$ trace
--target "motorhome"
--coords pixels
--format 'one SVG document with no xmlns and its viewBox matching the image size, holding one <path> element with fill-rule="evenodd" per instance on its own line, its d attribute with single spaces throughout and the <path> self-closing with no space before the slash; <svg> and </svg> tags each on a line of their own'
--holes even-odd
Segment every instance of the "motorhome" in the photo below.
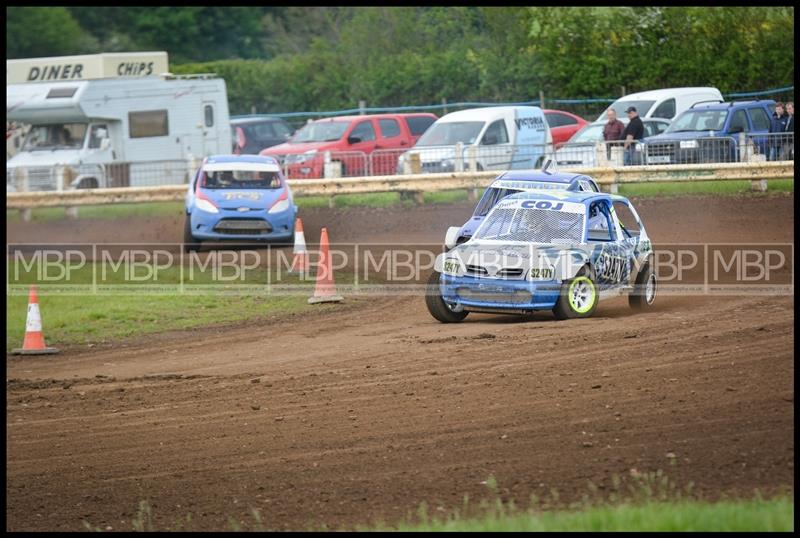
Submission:
<svg viewBox="0 0 800 538">
<path fill-rule="evenodd" d="M 7 161 L 7 191 L 41 191 L 77 188 L 118 187 L 186 183 L 193 163 L 205 156 L 230 152 L 231 140 L 227 94 L 224 80 L 213 75 L 173 76 L 167 72 L 166 52 L 111 54 L 7 61 L 7 120 L 30 125 L 29 130 L 18 153 Z"/>
<path fill-rule="evenodd" d="M 530 106 L 499 106 L 463 110 L 451 113 L 439 118 L 420 138 L 412 149 L 400 156 L 397 168 L 398 173 L 416 172 L 411 165 L 412 161 L 418 159 L 420 172 L 440 172 L 465 171 L 474 166 L 476 170 L 502 170 L 536 168 L 540 166 L 546 155 L 552 153 L 553 141 L 551 131 L 541 108 Z"/>
</svg>

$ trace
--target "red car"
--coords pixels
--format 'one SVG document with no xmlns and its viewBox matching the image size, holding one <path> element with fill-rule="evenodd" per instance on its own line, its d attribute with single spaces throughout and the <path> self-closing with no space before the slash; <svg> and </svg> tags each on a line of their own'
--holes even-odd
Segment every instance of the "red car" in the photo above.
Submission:
<svg viewBox="0 0 800 538">
<path fill-rule="evenodd" d="M 589 122 L 574 114 L 565 111 L 545 109 L 544 112 L 551 131 L 554 145 L 557 148 L 565 143 L 579 130 Z"/>
<path fill-rule="evenodd" d="M 395 175 L 399 155 L 413 146 L 418 139 L 437 118 L 433 113 L 415 113 L 411 114 L 382 114 L 336 117 L 310 122 L 297 131 L 291 139 L 285 143 L 262 150 L 259 155 L 276 157 L 284 169 L 286 176 L 293 179 L 316 178 L 325 177 L 325 158 L 329 151 L 329 163 L 340 169 L 341 176 Z"/>
</svg>

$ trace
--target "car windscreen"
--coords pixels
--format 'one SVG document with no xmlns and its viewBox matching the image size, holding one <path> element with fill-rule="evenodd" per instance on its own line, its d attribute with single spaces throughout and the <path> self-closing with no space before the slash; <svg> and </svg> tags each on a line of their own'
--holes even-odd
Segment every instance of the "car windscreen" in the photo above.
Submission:
<svg viewBox="0 0 800 538">
<path fill-rule="evenodd" d="M 643 118 L 655 103 L 655 100 L 625 100 L 621 101 L 618 101 L 614 103 L 609 107 L 614 109 L 618 118 L 626 118 L 627 116 L 626 110 L 631 106 L 635 107 L 639 116 Z M 598 119 L 598 121 L 606 118 L 607 108 Z"/>
<path fill-rule="evenodd" d="M 416 144 L 416 147 L 427 146 L 454 145 L 459 142 L 466 144 L 474 144 L 483 127 L 486 122 L 441 122 L 433 125 L 425 132 Z"/>
<path fill-rule="evenodd" d="M 50 150 L 61 149 L 79 149 L 83 147 L 84 142 L 87 129 L 87 124 L 81 123 L 66 123 L 62 124 L 38 125 L 32 126 L 28 134 L 22 147 L 22 151 Z"/>
<path fill-rule="evenodd" d="M 724 126 L 728 114 L 728 110 L 688 110 L 676 119 L 664 133 L 670 133 L 696 131 L 721 130 Z"/>
<path fill-rule="evenodd" d="M 525 208 L 518 205 L 510 205 L 506 207 L 501 206 L 495 207 L 476 232 L 474 237 L 479 240 L 495 240 L 540 243 L 550 243 L 557 241 L 580 243 L 582 239 L 584 219 L 584 213 L 547 209 Z"/>
<path fill-rule="evenodd" d="M 291 139 L 292 143 L 318 142 L 335 141 L 340 139 L 350 124 L 350 122 L 342 121 L 333 121 L 329 122 L 314 122 L 307 124 L 299 130 Z"/>
<path fill-rule="evenodd" d="M 580 143 L 591 143 L 599 141 L 603 139 L 603 134 L 604 124 L 591 124 L 586 126 L 577 132 L 568 141 L 569 144 Z"/>
<path fill-rule="evenodd" d="M 280 178 L 277 172 L 245 170 L 236 170 L 210 171 L 204 170 L 204 176 L 201 180 L 201 187 L 209 189 L 276 189 L 281 187 L 281 183 Z"/>
</svg>

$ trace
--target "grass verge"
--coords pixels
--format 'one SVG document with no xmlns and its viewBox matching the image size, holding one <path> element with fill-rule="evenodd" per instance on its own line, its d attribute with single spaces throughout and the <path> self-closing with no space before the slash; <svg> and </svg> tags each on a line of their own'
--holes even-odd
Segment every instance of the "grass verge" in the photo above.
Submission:
<svg viewBox="0 0 800 538">
<path fill-rule="evenodd" d="M 751 183 L 747 180 L 732 180 L 728 181 L 673 182 L 664 182 L 625 184 L 619 185 L 619 194 L 626 196 L 644 197 L 649 196 L 675 196 L 697 194 L 730 195 L 750 193 Z M 793 179 L 776 179 L 768 181 L 768 192 L 793 192 Z"/>
<path fill-rule="evenodd" d="M 483 518 L 467 519 L 434 520 L 416 525 L 391 527 L 383 530 L 416 531 L 493 531 L 497 532 L 518 531 L 636 531 L 640 532 L 673 531 L 794 531 L 794 509 L 793 498 L 780 498 L 770 500 L 756 499 L 744 501 L 724 501 L 713 503 L 705 503 L 689 501 L 677 502 L 652 502 L 642 505 L 599 506 L 580 511 L 530 512 L 512 515 L 496 513 Z"/>
<path fill-rule="evenodd" d="M 96 343 L 172 330 L 228 323 L 278 314 L 298 312 L 310 308 L 306 300 L 313 292 L 313 282 L 302 282 L 296 277 L 282 274 L 280 283 L 296 287 L 297 293 L 268 294 L 266 290 L 266 281 L 276 282 L 274 275 L 261 268 L 249 271 L 245 282 L 234 281 L 227 287 L 218 285 L 220 274 L 214 275 L 211 270 L 197 271 L 190 280 L 178 267 L 159 269 L 157 276 L 137 285 L 126 277 L 126 265 L 113 267 L 109 264 L 88 264 L 58 283 L 63 291 L 37 283 L 37 265 L 28 268 L 9 263 L 9 276 L 14 275 L 12 284 L 20 286 L 21 293 L 7 293 L 7 351 L 20 346 L 24 338 L 28 297 L 27 286 L 35 283 L 39 284 L 38 297 L 44 333 L 48 344 L 55 346 Z M 93 272 L 106 292 L 92 293 Z M 244 290 L 239 284 L 254 286 L 256 292 Z"/>
</svg>

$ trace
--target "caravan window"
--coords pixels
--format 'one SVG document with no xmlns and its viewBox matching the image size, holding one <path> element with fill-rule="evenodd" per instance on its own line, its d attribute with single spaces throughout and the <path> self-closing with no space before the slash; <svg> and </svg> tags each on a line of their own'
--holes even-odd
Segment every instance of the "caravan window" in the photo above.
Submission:
<svg viewBox="0 0 800 538">
<path fill-rule="evenodd" d="M 167 136 L 169 134 L 167 110 L 157 110 L 153 111 L 129 112 L 129 134 L 131 138 Z"/>
<path fill-rule="evenodd" d="M 213 112 L 213 107 L 210 105 L 205 105 L 204 109 L 205 121 L 205 127 L 212 127 L 214 123 Z"/>
<path fill-rule="evenodd" d="M 58 149 L 82 149 L 88 125 L 80 123 L 63 124 L 38 125 L 31 127 L 21 151 L 51 150 Z"/>
</svg>

